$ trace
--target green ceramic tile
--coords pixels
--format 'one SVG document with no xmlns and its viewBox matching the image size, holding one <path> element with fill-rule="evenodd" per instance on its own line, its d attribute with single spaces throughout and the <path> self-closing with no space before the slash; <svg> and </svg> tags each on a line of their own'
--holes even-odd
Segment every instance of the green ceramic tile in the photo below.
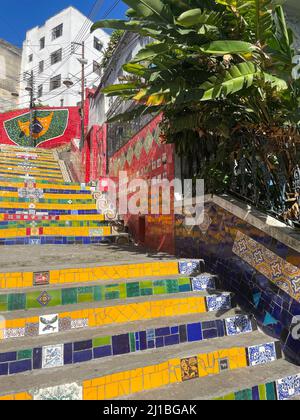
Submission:
<svg viewBox="0 0 300 420">
<path fill-rule="evenodd" d="M 157 280 L 153 282 L 153 287 L 165 287 L 166 283 L 165 284 L 165 280 Z"/>
<path fill-rule="evenodd" d="M 240 391 L 235 393 L 235 400 L 240 401 L 247 401 L 252 400 L 252 389 L 245 389 L 247 390 Z"/>
<path fill-rule="evenodd" d="M 104 336 L 106 337 L 102 337 L 93 339 L 93 347 L 100 347 L 104 346 L 111 345 L 111 336 Z"/>
<path fill-rule="evenodd" d="M 120 299 L 126 299 L 127 297 L 127 291 L 126 284 L 124 283 L 119 285 L 120 295 Z"/>
<path fill-rule="evenodd" d="M 267 398 L 266 392 L 266 388 L 265 385 L 260 385 L 258 386 L 259 392 L 259 397 L 261 401 L 265 401 Z"/>
<path fill-rule="evenodd" d="M 94 295 L 92 294 L 79 294 L 78 297 L 78 303 L 83 303 L 94 302 Z"/>
<path fill-rule="evenodd" d="M 79 296 L 81 294 L 93 294 L 94 292 L 94 288 L 92 287 L 80 287 L 78 288 L 78 292 Z"/>
<path fill-rule="evenodd" d="M 129 335 L 130 339 L 130 350 L 131 352 L 135 352 L 136 350 L 136 346 L 135 335 L 134 333 L 130 333 Z"/>
<path fill-rule="evenodd" d="M 107 292 L 105 295 L 105 300 L 112 300 L 119 299 L 120 297 L 120 292 L 118 291 L 110 291 L 112 292 Z"/>
<path fill-rule="evenodd" d="M 266 384 L 266 388 L 267 400 L 272 401 L 276 400 L 275 383 L 273 382 L 271 383 Z"/>
<path fill-rule="evenodd" d="M 235 394 L 233 393 L 228 395 L 227 395 L 222 398 L 225 400 L 235 400 Z"/>
<path fill-rule="evenodd" d="M 178 280 L 168 280 L 166 281 L 167 293 L 178 293 L 179 291 L 179 289 Z"/>
<path fill-rule="evenodd" d="M 179 285 L 184 285 L 189 284 L 190 286 L 190 278 L 180 278 L 179 281 Z"/>
<path fill-rule="evenodd" d="M 48 305 L 46 306 L 50 307 L 53 307 L 62 305 L 62 290 L 49 290 L 47 291 L 51 298 L 51 299 Z"/>
<path fill-rule="evenodd" d="M 11 294 L 9 295 L 8 296 L 8 309 L 9 311 L 18 310 L 22 310 L 26 309 L 26 295 L 24 294 Z"/>
<path fill-rule="evenodd" d="M 77 288 L 71 288 L 69 289 L 63 289 L 62 292 L 62 303 L 63 305 L 74 304 L 78 303 L 77 298 Z"/>
<path fill-rule="evenodd" d="M 145 289 L 141 289 L 141 296 L 151 296 L 155 293 L 153 293 L 153 289 L 151 288 L 143 288 Z"/>
<path fill-rule="evenodd" d="M 151 281 L 144 281 L 140 282 L 140 288 L 143 289 L 152 289 L 153 285 L 153 282 Z"/>
<path fill-rule="evenodd" d="M 17 352 L 17 360 L 21 360 L 30 359 L 32 358 L 32 353 L 33 353 L 32 349 L 28 349 L 30 350 L 22 350 Z"/>
<path fill-rule="evenodd" d="M 166 287 L 154 287 L 154 295 L 158 295 L 167 294 L 167 290 Z"/>
<path fill-rule="evenodd" d="M 0 311 L 7 311 L 8 309 L 8 295 L 0 295 Z"/>
<path fill-rule="evenodd" d="M 128 298 L 139 297 L 140 295 L 140 284 L 137 282 L 133 283 L 127 283 L 126 286 L 127 292 L 127 296 Z"/>
<path fill-rule="evenodd" d="M 104 300 L 104 287 L 102 286 L 95 286 L 94 289 L 94 300 L 95 302 L 99 302 Z"/>
</svg>

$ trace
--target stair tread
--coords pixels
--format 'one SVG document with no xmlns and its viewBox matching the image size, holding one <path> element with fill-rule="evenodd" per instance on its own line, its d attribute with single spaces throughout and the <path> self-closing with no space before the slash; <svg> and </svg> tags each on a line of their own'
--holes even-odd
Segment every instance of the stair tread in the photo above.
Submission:
<svg viewBox="0 0 300 420">
<path fill-rule="evenodd" d="M 142 303 L 146 301 L 148 302 L 152 302 L 168 300 L 172 300 L 185 299 L 193 297 L 205 297 L 213 295 L 231 294 L 227 292 L 215 291 L 211 292 L 205 291 L 195 292 L 184 292 L 173 294 L 152 295 L 136 297 L 127 299 L 106 300 L 98 302 L 91 302 L 66 305 L 61 305 L 56 307 L 29 309 L 31 310 L 25 310 L 5 312 L 0 312 L 0 315 L 4 316 L 7 321 L 12 319 L 33 317 L 41 315 L 50 315 L 56 313 L 61 313 L 70 312 L 88 309 L 101 308 L 116 306 L 125 306 L 128 304 Z"/>
<path fill-rule="evenodd" d="M 133 353 L 128 355 L 118 356 L 95 360 L 89 362 L 67 366 L 60 368 L 33 371 L 29 373 L 24 373 L 5 377 L 5 381 L 0 381 L 0 395 L 25 391 L 35 388 L 40 388 L 87 380 L 146 366 L 156 365 L 171 359 L 188 357 L 202 353 L 209 353 L 222 349 L 238 347 L 247 347 L 275 341 L 256 330 L 255 332 L 243 335 L 194 343 L 188 343 L 183 345 L 167 347 L 160 349 Z M 163 390 L 163 387 L 158 390 Z"/>
<path fill-rule="evenodd" d="M 103 244 L 105 245 L 89 245 L 85 246 L 77 245 L 69 245 L 63 248 L 63 253 L 58 245 L 48 245 L 31 247 L 25 246 L 2 247 L 0 257 L 1 272 L 30 271 L 58 270 L 61 269 L 107 266 L 156 262 L 177 261 L 175 257 L 164 253 L 147 252 L 146 250 L 141 250 L 135 246 L 111 245 Z"/>
<path fill-rule="evenodd" d="M 65 343 L 89 340 L 94 338 L 117 335 L 126 333 L 142 331 L 155 328 L 168 327 L 192 323 L 211 321 L 218 319 L 224 319 L 240 315 L 245 315 L 247 314 L 239 309 L 232 309 L 224 313 L 209 312 L 200 314 L 192 314 L 176 317 L 170 317 L 158 318 L 147 320 L 139 321 L 122 324 L 116 324 L 103 326 L 95 328 L 89 328 L 78 330 L 71 330 L 54 334 L 32 337 L 21 337 L 17 339 L 0 340 L 0 353 L 4 353 L 9 351 L 39 347 L 49 345 L 53 345 L 58 343 Z"/>
<path fill-rule="evenodd" d="M 232 393 L 245 390 L 261 384 L 266 384 L 290 376 L 296 375 L 300 373 L 300 367 L 292 364 L 283 359 L 281 359 L 269 364 L 237 370 L 226 371 L 219 375 L 215 375 L 204 377 L 198 379 L 171 385 L 148 391 L 118 398 L 120 400 L 134 400 L 138 401 L 147 400 L 154 400 L 158 401 L 169 400 L 179 401 L 190 400 L 209 400 L 225 396 Z M 300 396 L 293 399 L 300 399 Z"/>
</svg>

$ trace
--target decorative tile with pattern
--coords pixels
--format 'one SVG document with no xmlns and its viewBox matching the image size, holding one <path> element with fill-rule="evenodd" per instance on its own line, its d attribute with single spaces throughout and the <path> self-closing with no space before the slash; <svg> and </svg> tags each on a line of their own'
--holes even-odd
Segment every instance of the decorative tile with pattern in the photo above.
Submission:
<svg viewBox="0 0 300 420">
<path fill-rule="evenodd" d="M 276 383 L 277 395 L 278 400 L 287 400 L 300 395 L 300 374 L 292 376 L 290 376 L 280 380 L 279 379 Z"/>
<path fill-rule="evenodd" d="M 253 330 L 251 321 L 249 317 L 245 315 L 241 315 L 239 316 L 234 317 L 230 318 L 227 318 L 225 321 L 226 331 L 228 336 L 232 336 L 241 334 L 246 333 L 252 332 Z"/>
<path fill-rule="evenodd" d="M 202 260 L 181 260 L 183 261 L 179 261 L 179 272 L 180 274 L 189 275 L 195 275 L 201 273 L 201 266 L 203 262 Z"/>
<path fill-rule="evenodd" d="M 300 269 L 286 261 L 256 241 L 241 232 L 238 232 L 236 238 L 233 248 L 233 253 L 245 261 L 253 268 L 262 274 L 279 288 L 283 290 L 297 301 L 300 301 Z"/>
<path fill-rule="evenodd" d="M 186 358 L 181 360 L 180 362 L 182 379 L 183 381 L 187 381 L 193 379 L 199 378 L 199 377 L 198 359 L 196 355 L 195 357 Z"/>
<path fill-rule="evenodd" d="M 50 302 L 52 298 L 51 297 L 46 291 L 45 291 L 41 292 L 41 293 L 37 299 L 37 301 L 41 306 L 46 307 Z"/>
<path fill-rule="evenodd" d="M 50 281 L 50 273 L 48 272 L 37 272 L 33 274 L 33 285 L 36 286 L 40 286 L 49 285 Z"/>
<path fill-rule="evenodd" d="M 59 332 L 59 315 L 57 314 L 50 314 L 52 315 L 48 315 L 40 316 L 39 325 L 39 335 L 43 335 L 56 333 Z"/>
<path fill-rule="evenodd" d="M 231 295 L 230 293 L 223 293 L 225 294 L 207 296 L 206 298 L 207 306 L 209 312 L 216 311 L 229 310 L 232 308 Z"/>
<path fill-rule="evenodd" d="M 42 360 L 42 368 L 45 369 L 60 367 L 64 365 L 64 345 L 60 344 L 62 345 L 47 346 L 43 347 Z"/>
<path fill-rule="evenodd" d="M 193 291 L 204 291 L 208 289 L 215 289 L 216 284 L 215 277 L 215 276 L 208 274 L 202 274 L 198 276 L 191 278 L 192 286 Z"/>
<path fill-rule="evenodd" d="M 71 401 L 78 400 L 83 400 L 83 390 L 82 386 L 81 386 L 76 383 L 68 384 L 52 387 L 36 390 L 30 391 L 30 394 L 32 394 L 34 400 L 67 400 Z"/>
<path fill-rule="evenodd" d="M 250 366 L 255 366 L 262 365 L 276 361 L 277 359 L 275 343 L 268 343 L 266 344 L 254 346 L 248 348 L 248 361 Z"/>
</svg>

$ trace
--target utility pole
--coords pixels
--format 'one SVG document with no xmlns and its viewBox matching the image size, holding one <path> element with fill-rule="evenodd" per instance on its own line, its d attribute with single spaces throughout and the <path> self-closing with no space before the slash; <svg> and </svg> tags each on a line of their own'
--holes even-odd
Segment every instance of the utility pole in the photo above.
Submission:
<svg viewBox="0 0 300 420">
<path fill-rule="evenodd" d="M 35 106 L 34 101 L 34 76 L 33 69 L 30 74 L 30 76 L 28 84 L 26 89 L 30 94 L 30 107 L 29 105 L 30 111 L 30 124 L 29 128 L 30 134 L 30 144 L 32 144 L 33 136 L 33 130 L 32 132 L 33 126 L 33 111 Z"/>
<path fill-rule="evenodd" d="M 81 131 L 80 150 L 83 148 L 85 139 L 85 66 L 87 65 L 88 61 L 85 57 L 85 43 L 84 41 L 81 43 L 72 42 L 72 54 L 76 54 L 75 49 L 73 46 L 76 45 L 81 47 L 81 52 L 80 56 L 81 56 L 78 60 L 82 67 L 81 74 L 81 80 L 74 75 L 72 76 L 79 80 L 76 82 L 81 81 L 81 105 L 80 109 L 81 125 Z M 63 83 L 69 88 L 74 85 L 74 84 L 70 78 L 68 77 Z"/>
<path fill-rule="evenodd" d="M 85 136 L 85 44 L 83 40 L 82 45 L 82 52 L 81 63 L 82 67 L 81 84 L 81 139 L 80 148 L 83 148 L 84 144 Z"/>
</svg>

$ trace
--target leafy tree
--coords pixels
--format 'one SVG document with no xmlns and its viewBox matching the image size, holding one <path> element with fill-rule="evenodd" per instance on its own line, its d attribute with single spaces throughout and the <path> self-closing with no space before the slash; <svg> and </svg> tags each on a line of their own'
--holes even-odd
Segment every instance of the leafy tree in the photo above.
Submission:
<svg viewBox="0 0 300 420">
<path fill-rule="evenodd" d="M 107 20 L 96 23 L 92 29 L 107 28 L 130 31 L 153 38 L 153 42 L 144 47 L 131 62 L 123 66 L 128 75 L 126 82 L 105 88 L 103 92 L 109 96 L 118 96 L 126 100 L 135 100 L 137 107 L 129 113 L 115 116 L 114 119 L 122 120 L 130 119 L 145 113 L 163 113 L 162 139 L 167 142 L 175 143 L 178 154 L 186 157 L 190 162 L 190 176 L 205 176 L 208 191 L 226 191 L 238 177 L 239 169 L 234 168 L 241 160 L 248 167 L 251 174 L 250 188 L 262 191 L 258 195 L 260 203 L 266 206 L 271 199 L 274 208 L 286 211 L 286 202 L 282 197 L 279 162 L 286 166 L 286 188 L 292 191 L 292 176 L 297 157 L 294 152 L 293 143 L 299 140 L 298 128 L 300 119 L 299 106 L 300 83 L 292 77 L 294 51 L 292 31 L 288 28 L 280 1 L 259 0 L 124 0 L 129 7 L 127 20 Z M 287 154 L 287 145 L 292 143 L 293 152 Z M 251 173 L 254 164 L 257 173 Z M 241 190 L 242 196 L 250 192 Z"/>
</svg>

